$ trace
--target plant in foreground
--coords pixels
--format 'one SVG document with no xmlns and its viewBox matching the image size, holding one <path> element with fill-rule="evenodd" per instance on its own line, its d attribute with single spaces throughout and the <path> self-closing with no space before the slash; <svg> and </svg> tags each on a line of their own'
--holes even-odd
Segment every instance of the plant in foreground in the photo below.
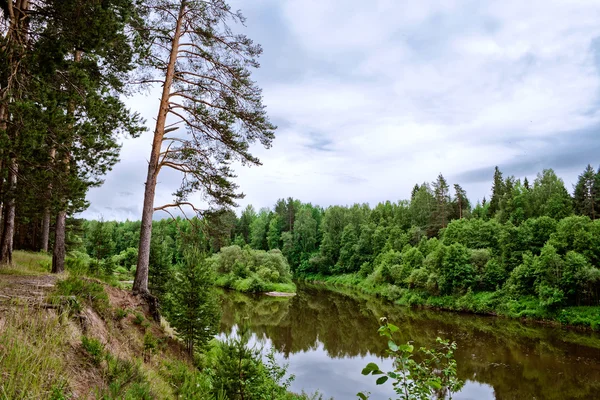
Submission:
<svg viewBox="0 0 600 400">
<path fill-rule="evenodd" d="M 401 400 L 428 400 L 435 396 L 442 399 L 447 398 L 452 399 L 452 394 L 457 392 L 463 387 L 463 382 L 457 379 L 456 364 L 454 353 L 456 349 L 456 343 L 442 340 L 438 337 L 436 341 L 441 348 L 440 350 L 423 348 L 419 349 L 423 356 L 423 360 L 418 362 L 413 359 L 414 346 L 409 342 L 399 345 L 395 343 L 392 336 L 400 328 L 388 322 L 386 317 L 381 319 L 381 326 L 377 332 L 388 339 L 388 348 L 387 352 L 393 359 L 394 371 L 382 372 L 375 363 L 369 363 L 362 371 L 362 375 L 381 375 L 376 382 L 378 386 L 391 379 L 394 390 Z M 369 399 L 367 394 L 361 392 L 356 395 L 363 400 Z"/>
</svg>

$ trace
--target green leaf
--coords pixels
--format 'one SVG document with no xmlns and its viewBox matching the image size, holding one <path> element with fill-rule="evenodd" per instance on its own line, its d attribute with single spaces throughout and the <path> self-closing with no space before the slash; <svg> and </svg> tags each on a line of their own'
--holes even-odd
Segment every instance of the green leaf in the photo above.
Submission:
<svg viewBox="0 0 600 400">
<path fill-rule="evenodd" d="M 375 371 L 379 371 L 379 367 L 374 363 L 370 363 L 362 370 L 362 374 L 364 375 L 368 375 L 373 372 Z"/>
<path fill-rule="evenodd" d="M 428 382 L 429 386 L 430 386 L 437 390 L 441 389 L 442 387 L 441 382 L 440 384 L 439 380 L 431 380 Z"/>
<path fill-rule="evenodd" d="M 410 344 L 402 344 L 404 345 L 400 345 L 399 347 L 402 352 L 407 352 L 412 353 L 414 349 L 414 346 Z"/>
<path fill-rule="evenodd" d="M 398 347 L 395 343 L 394 341 L 390 340 L 388 342 L 388 346 L 390 350 L 394 352 L 398 351 Z"/>
<path fill-rule="evenodd" d="M 357 393 L 357 396 L 362 400 L 367 400 L 368 398 L 368 396 L 361 392 Z"/>
<path fill-rule="evenodd" d="M 398 327 L 390 323 L 388 323 L 387 326 L 392 333 L 395 332 L 396 332 L 400 329 Z"/>
<path fill-rule="evenodd" d="M 376 380 L 376 384 L 379 385 L 383 384 L 384 383 L 388 380 L 388 377 L 387 376 L 383 376 L 381 377 Z"/>
</svg>

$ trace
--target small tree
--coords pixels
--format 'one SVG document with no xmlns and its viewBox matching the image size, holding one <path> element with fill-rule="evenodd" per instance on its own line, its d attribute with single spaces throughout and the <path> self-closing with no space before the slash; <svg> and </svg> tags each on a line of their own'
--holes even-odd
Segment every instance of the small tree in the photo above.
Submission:
<svg viewBox="0 0 600 400">
<path fill-rule="evenodd" d="M 217 329 L 220 318 L 219 309 L 213 288 L 214 278 L 214 273 L 204 261 L 204 257 L 197 249 L 191 249 L 186 251 L 184 262 L 180 269 L 175 276 L 172 295 L 172 307 L 168 315 L 170 323 L 176 330 L 178 334 L 185 342 L 188 353 L 192 356 L 195 347 L 204 345 L 217 333 Z"/>
<path fill-rule="evenodd" d="M 454 355 L 456 344 L 437 338 L 437 342 L 441 347 L 441 351 L 433 349 L 420 348 L 423 358 L 420 363 L 413 359 L 414 346 L 409 343 L 398 345 L 393 341 L 393 334 L 399 330 L 398 326 L 388 323 L 385 317 L 380 319 L 382 324 L 378 331 L 380 335 L 388 338 L 388 355 L 394 359 L 394 371 L 383 373 L 375 363 L 369 363 L 362 371 L 362 375 L 381 375 L 376 382 L 378 386 L 392 379 L 395 393 L 399 395 L 398 399 L 407 400 L 428 400 L 436 396 L 441 399 L 452 399 L 452 394 L 457 392 L 463 387 L 463 382 L 458 380 Z M 368 399 L 368 394 L 361 393 L 356 394 L 359 398 L 364 400 Z"/>
</svg>

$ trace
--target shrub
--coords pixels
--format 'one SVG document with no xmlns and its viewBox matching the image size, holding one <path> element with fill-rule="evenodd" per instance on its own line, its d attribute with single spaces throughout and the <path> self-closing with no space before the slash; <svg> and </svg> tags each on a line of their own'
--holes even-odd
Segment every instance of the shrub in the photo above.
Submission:
<svg viewBox="0 0 600 400">
<path fill-rule="evenodd" d="M 90 258 L 87 254 L 79 252 L 70 252 L 65 260 L 65 269 L 72 275 L 79 276 L 84 275 L 89 273 Z"/>
<path fill-rule="evenodd" d="M 393 334 L 399 330 L 397 326 L 388 323 L 386 318 L 382 318 L 382 325 L 379 330 L 379 334 L 388 340 L 388 355 L 394 359 L 394 371 L 384 372 L 374 363 L 369 363 L 362 371 L 362 375 L 370 375 L 379 376 L 376 381 L 377 385 L 382 385 L 391 379 L 395 393 L 403 399 L 409 399 L 452 398 L 452 394 L 458 392 L 465 384 L 457 378 L 457 366 L 454 356 L 457 346 L 453 343 L 437 338 L 437 342 L 440 349 L 432 349 L 420 348 L 421 359 L 418 363 L 413 357 L 415 348 L 411 342 L 398 345 L 393 341 Z M 358 397 L 363 400 L 369 399 L 367 394 L 358 393 Z"/>
<path fill-rule="evenodd" d="M 105 352 L 104 351 L 104 347 L 100 341 L 94 338 L 90 338 L 86 336 L 82 336 L 82 346 L 87 353 L 93 365 L 99 366 L 102 361 L 104 357 Z"/>
<path fill-rule="evenodd" d="M 249 346 L 250 330 L 244 325 L 240 329 L 238 338 L 229 338 L 224 342 L 220 342 L 213 368 L 213 394 L 217 395 L 221 389 L 225 397 L 233 400 L 242 399 L 247 400 L 282 399 L 288 397 L 287 390 L 294 377 L 285 378 L 287 371 L 287 365 L 283 366 L 277 365 L 272 352 L 268 355 L 266 365 L 262 360 L 260 348 Z"/>
<path fill-rule="evenodd" d="M 410 275 L 406 280 L 409 288 L 420 288 L 424 289 L 427 288 L 427 282 L 429 278 L 429 272 L 423 268 L 413 269 Z"/>
</svg>

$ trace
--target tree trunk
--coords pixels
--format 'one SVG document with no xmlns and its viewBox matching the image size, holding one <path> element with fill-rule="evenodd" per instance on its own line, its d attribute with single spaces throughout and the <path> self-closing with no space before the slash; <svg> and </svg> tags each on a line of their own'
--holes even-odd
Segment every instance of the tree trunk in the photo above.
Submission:
<svg viewBox="0 0 600 400">
<path fill-rule="evenodd" d="M 5 218 L 3 222 L 3 232 L 0 247 L 0 264 L 8 264 L 12 263 L 13 242 L 15 229 L 15 223 L 16 205 L 15 192 L 17 184 L 18 165 L 16 157 L 11 157 L 9 167 L 8 184 L 9 184 L 7 200 L 5 206 Z"/>
<path fill-rule="evenodd" d="M 166 120 L 169 109 L 169 98 L 175 70 L 175 65 L 178 53 L 183 19 L 186 7 L 186 2 L 181 0 L 181 4 L 172 43 L 171 51 L 164 82 L 162 95 L 155 129 L 145 188 L 137 265 L 135 278 L 132 290 L 134 294 L 142 293 L 140 294 L 148 293 L 148 280 L 150 249 L 152 230 L 152 218 L 154 210 L 154 201 L 157 178 L 160 168 L 159 161 L 165 127 Z"/>
<path fill-rule="evenodd" d="M 42 223 L 41 250 L 44 252 L 48 252 L 48 248 L 50 228 L 51 210 L 50 205 L 52 193 L 52 181 L 48 185 L 45 196 L 45 200 L 49 203 L 44 207 L 44 213 Z M 50 150 L 50 167 L 52 168 L 55 158 L 56 153 L 56 149 L 53 144 Z"/>
<path fill-rule="evenodd" d="M 48 252 L 49 237 L 50 229 L 50 222 L 51 216 L 49 207 L 45 208 L 42 223 L 41 246 L 41 251 L 46 252 Z"/>
<path fill-rule="evenodd" d="M 55 241 L 53 249 L 52 268 L 52 273 L 60 273 L 64 271 L 65 267 L 66 246 L 65 243 L 66 236 L 65 234 L 66 218 L 67 214 L 66 210 L 62 210 L 58 212 L 56 220 L 55 237 Z"/>
</svg>

